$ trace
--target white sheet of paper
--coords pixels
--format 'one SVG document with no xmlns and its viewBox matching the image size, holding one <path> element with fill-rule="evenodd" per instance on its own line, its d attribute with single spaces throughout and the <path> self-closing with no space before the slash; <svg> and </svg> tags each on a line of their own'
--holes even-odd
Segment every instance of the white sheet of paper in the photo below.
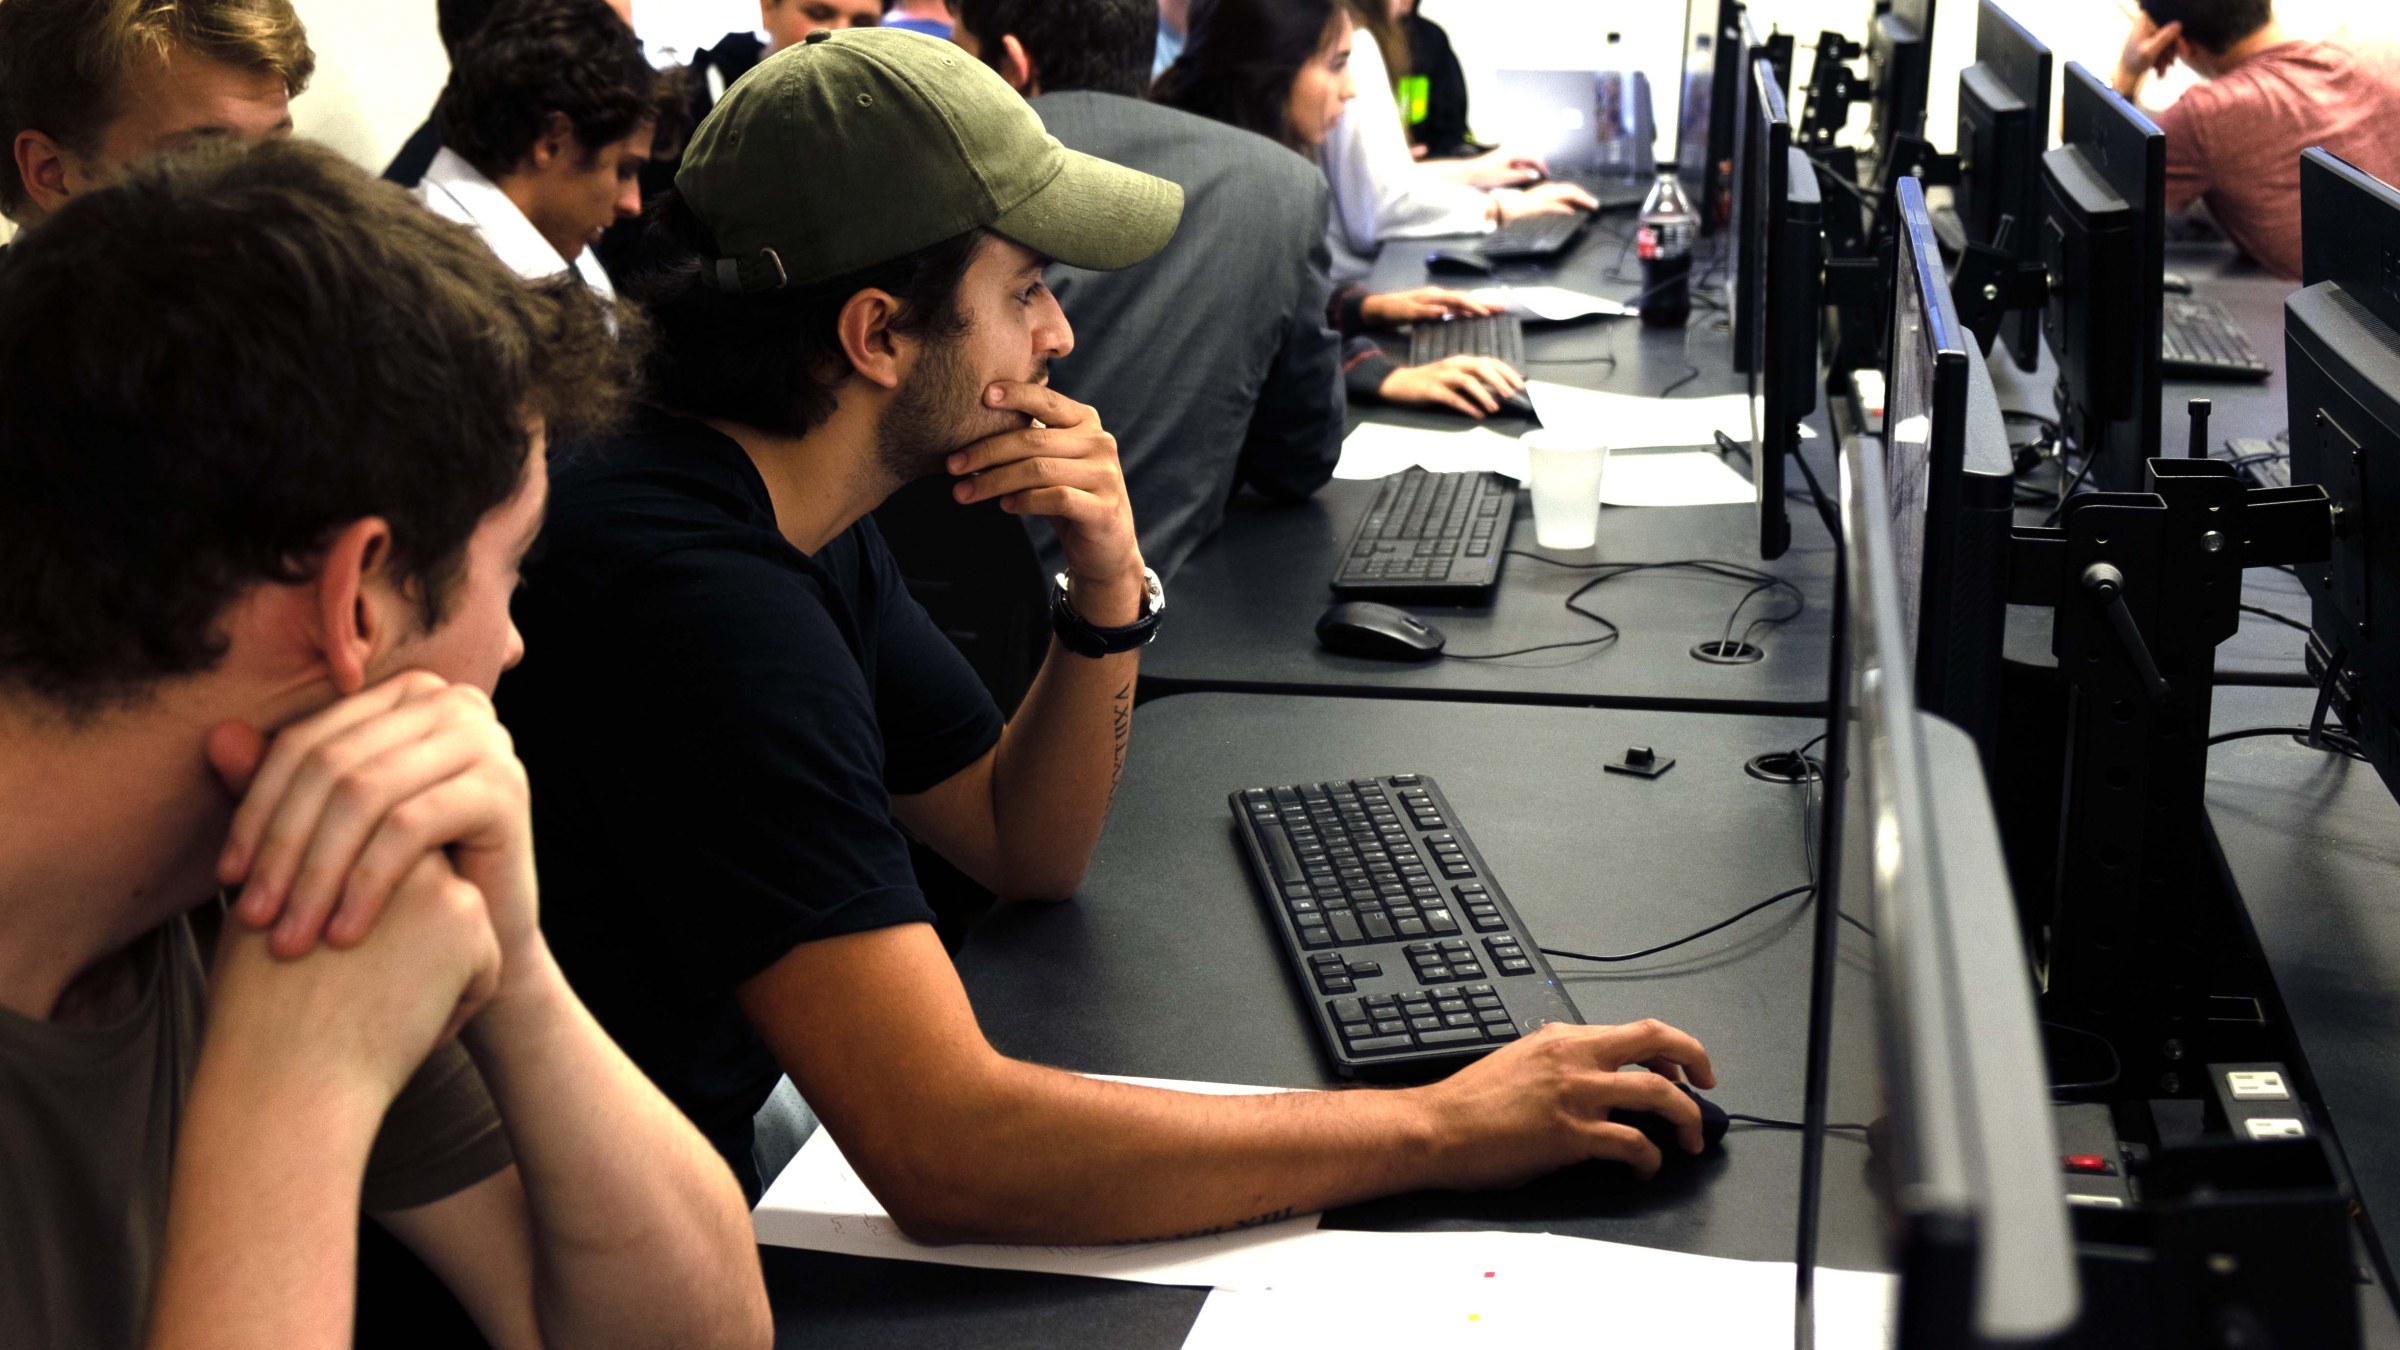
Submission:
<svg viewBox="0 0 2400 1350">
<path fill-rule="evenodd" d="M 1753 484 L 1712 452 L 1696 450 L 1649 450 L 1610 454 L 1604 472 L 1601 495 L 1604 505 L 1654 507 L 1693 506 L 1753 502 L 1756 495 Z"/>
<path fill-rule="evenodd" d="M 1790 1342 L 1794 1268 L 1788 1263 L 1738 1261 L 1544 1234 L 1500 1233 L 1363 1233 L 1321 1230 L 1306 1243 L 1305 1257 L 1262 1283 L 1213 1291 L 1184 1343 L 1184 1350 L 1253 1350 L 1262 1345 L 1309 1344 L 1383 1333 L 1415 1342 L 1552 1350 L 1561 1345 L 1674 1345 L 1680 1350 L 1745 1350 Z M 1819 1276 L 1819 1344 L 1830 1350 L 1880 1350 L 1889 1343 L 1890 1276 L 1830 1270 Z"/>
<path fill-rule="evenodd" d="M 1751 433 L 1751 408 L 1745 393 L 1691 398 L 1651 398 L 1584 389 L 1538 380 L 1529 382 L 1528 393 L 1544 426 L 1586 430 L 1616 449 L 1709 446 L 1720 431 L 1737 441 L 1746 443 Z"/>
<path fill-rule="evenodd" d="M 1438 472 L 1492 471 L 1523 481 L 1527 474 L 1525 452 L 1515 439 L 1481 426 L 1459 431 L 1435 431 L 1368 421 L 1360 423 L 1347 437 L 1333 476 L 1341 479 L 1376 480 L 1415 466 Z"/>
<path fill-rule="evenodd" d="M 760 1243 L 866 1256 L 975 1267 L 1083 1275 L 1157 1284 L 1205 1286 L 1256 1279 L 1262 1271 L 1282 1264 L 1278 1254 L 1316 1230 L 1319 1216 L 1312 1214 L 1258 1227 L 1203 1237 L 1153 1243 L 1103 1246 L 1029 1246 L 990 1244 L 925 1245 L 906 1236 L 853 1170 L 828 1132 L 820 1128 L 767 1188 L 753 1215 L 754 1234 Z M 1212 1095 L 1246 1095 L 1280 1092 L 1288 1089 L 1094 1075 L 1138 1085 Z"/>
<path fill-rule="evenodd" d="M 1630 317 L 1638 315 L 1638 309 L 1617 301 L 1555 286 L 1501 286 L 1482 288 L 1469 292 L 1473 298 L 1503 305 L 1522 316 L 1539 320 L 1558 322 L 1593 316 Z"/>
</svg>

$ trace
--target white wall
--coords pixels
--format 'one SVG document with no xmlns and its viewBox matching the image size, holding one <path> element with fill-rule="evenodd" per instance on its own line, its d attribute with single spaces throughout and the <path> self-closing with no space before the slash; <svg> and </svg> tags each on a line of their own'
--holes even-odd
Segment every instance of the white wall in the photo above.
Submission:
<svg viewBox="0 0 2400 1350">
<path fill-rule="evenodd" d="M 433 0 L 293 0 L 318 58 L 316 73 L 309 89 L 294 104 L 293 113 L 299 134 L 325 143 L 378 172 L 429 113 L 447 74 L 447 63 L 439 41 Z"/>
<path fill-rule="evenodd" d="M 1686 6 L 1673 0 L 1420 0 L 1420 11 L 1448 29 L 1470 82 L 1470 100 L 1490 106 L 1493 71 L 1512 68 L 1589 69 L 1598 67 L 1608 31 L 1619 31 L 1634 62 L 1650 75 L 1663 156 L 1671 152 Z M 2003 0 L 2005 9 L 2056 51 L 2060 62 L 2079 61 L 2105 77 L 2114 69 L 2128 23 L 2115 0 Z M 1930 139 L 1947 150 L 1955 135 L 1957 73 L 1973 60 L 1977 11 L 1975 0 L 1936 0 L 1935 44 L 1928 112 Z M 1873 0 L 1751 0 L 1752 23 L 1762 35 L 1777 27 L 1809 45 L 1825 29 L 1862 39 L 1873 10 Z M 2327 36 L 2341 29 L 2354 33 L 2400 34 L 2399 6 L 2359 4 L 2357 0 L 2279 0 L 2285 25 L 2301 36 Z M 2146 103 L 2164 103 L 2190 81 L 2180 70 L 2145 96 Z M 1804 89 L 1812 57 L 1798 52 L 1794 84 Z M 1864 130 L 1864 108 L 1857 111 L 1853 128 Z"/>
</svg>

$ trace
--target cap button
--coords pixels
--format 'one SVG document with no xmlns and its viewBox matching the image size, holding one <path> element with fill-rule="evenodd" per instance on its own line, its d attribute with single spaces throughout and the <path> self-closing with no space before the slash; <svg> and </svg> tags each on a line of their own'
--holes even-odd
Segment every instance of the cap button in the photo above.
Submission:
<svg viewBox="0 0 2400 1350">
<path fill-rule="evenodd" d="M 813 44 L 830 40 L 833 36 L 833 31 L 829 29 L 814 29 L 804 37 L 804 43 Z"/>
</svg>

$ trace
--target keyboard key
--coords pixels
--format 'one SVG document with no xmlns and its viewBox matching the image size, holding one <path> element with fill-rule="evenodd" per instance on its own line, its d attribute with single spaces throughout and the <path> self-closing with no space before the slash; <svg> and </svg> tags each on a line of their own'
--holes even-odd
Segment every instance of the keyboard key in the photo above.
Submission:
<svg viewBox="0 0 2400 1350">
<path fill-rule="evenodd" d="M 1411 1029 L 1420 1032 L 1428 1032 L 1441 1030 L 1443 1024 L 1438 1017 L 1428 1015 L 1408 1019 Z"/>
<path fill-rule="evenodd" d="M 1373 1024 L 1375 1033 L 1382 1036 L 1398 1035 L 1405 1038 L 1407 1031 L 1407 1023 L 1403 1020 L 1394 1018 L 1390 1019 L 1379 1019 Z"/>
<path fill-rule="evenodd" d="M 1478 1020 L 1486 1024 L 1506 1024 L 1511 1020 L 1505 1010 L 1498 1007 L 1479 1008 L 1475 1014 Z"/>
<path fill-rule="evenodd" d="M 1462 1012 L 1443 1014 L 1442 1019 L 1443 1025 L 1450 1028 L 1469 1027 L 1477 1025 L 1477 1019 L 1472 1013 Z"/>
<path fill-rule="evenodd" d="M 1431 1046 L 1469 1044 L 1483 1040 L 1485 1033 L 1478 1027 L 1470 1026 L 1429 1031 L 1419 1031 L 1417 1038 L 1422 1045 Z"/>
<path fill-rule="evenodd" d="M 1348 1047 L 1353 1054 L 1373 1054 L 1412 1049 L 1413 1045 L 1411 1037 L 1405 1034 L 1380 1036 L 1349 1042 Z"/>
<path fill-rule="evenodd" d="M 1330 925 L 1334 938 L 1339 942 L 1345 944 L 1355 944 L 1365 940 L 1359 921 L 1354 915 L 1344 912 L 1334 912 L 1330 918 Z"/>
<path fill-rule="evenodd" d="M 1353 1023 L 1367 1021 L 1363 1000 L 1355 997 L 1335 999 L 1328 1005 L 1336 1021 L 1343 1023 Z"/>
<path fill-rule="evenodd" d="M 1360 921 L 1368 938 L 1380 941 L 1393 939 L 1396 935 L 1396 931 L 1391 920 L 1382 912 L 1364 914 Z"/>
</svg>

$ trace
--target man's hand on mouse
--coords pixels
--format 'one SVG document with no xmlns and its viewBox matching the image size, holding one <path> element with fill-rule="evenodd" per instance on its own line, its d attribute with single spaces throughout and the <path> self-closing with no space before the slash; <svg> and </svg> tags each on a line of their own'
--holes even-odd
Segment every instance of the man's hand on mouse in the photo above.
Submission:
<svg viewBox="0 0 2400 1350">
<path fill-rule="evenodd" d="M 1717 1081 L 1706 1050 L 1694 1037 L 1652 1018 L 1620 1026 L 1551 1025 L 1462 1069 L 1444 1081 L 1418 1090 L 1434 1101 L 1436 1156 L 1443 1160 L 1443 1185 L 1467 1191 L 1512 1186 L 1586 1159 L 1618 1160 L 1646 1179 L 1655 1175 L 1665 1161 L 1657 1148 L 1638 1128 L 1609 1119 L 1613 1112 L 1647 1112 L 1670 1122 L 1684 1151 L 1697 1155 L 1705 1148 L 1700 1107 L 1679 1084 L 1713 1089 Z M 1619 1073 L 1628 1065 L 1642 1065 L 1649 1073 Z"/>
<path fill-rule="evenodd" d="M 1455 355 L 1427 365 L 1395 369 L 1378 387 L 1378 394 L 1389 402 L 1409 404 L 1439 404 L 1479 419 L 1499 411 L 1501 402 L 1525 389 L 1525 377 L 1504 362 L 1487 356 Z"/>
</svg>

